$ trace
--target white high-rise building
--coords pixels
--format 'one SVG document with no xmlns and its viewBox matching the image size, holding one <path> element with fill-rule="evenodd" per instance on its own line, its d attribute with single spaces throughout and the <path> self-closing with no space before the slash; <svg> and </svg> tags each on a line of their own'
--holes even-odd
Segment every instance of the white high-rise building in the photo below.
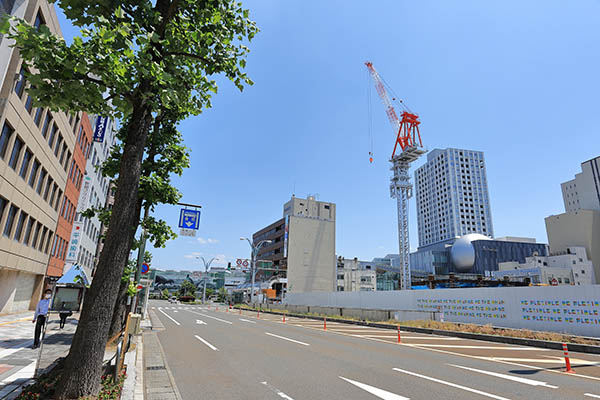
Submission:
<svg viewBox="0 0 600 400">
<path fill-rule="evenodd" d="M 576 174 L 574 179 L 561 184 L 563 199 L 566 212 L 576 211 L 581 209 L 588 210 L 593 210 L 600 211 L 600 156 L 581 163 L 581 173 Z"/>
<path fill-rule="evenodd" d="M 415 181 L 419 243 L 419 247 L 428 245 L 470 233 L 479 233 L 493 238 L 493 228 L 484 157 L 483 152 L 463 149 L 433 149 L 427 156 L 427 162 L 415 171 Z"/>
</svg>

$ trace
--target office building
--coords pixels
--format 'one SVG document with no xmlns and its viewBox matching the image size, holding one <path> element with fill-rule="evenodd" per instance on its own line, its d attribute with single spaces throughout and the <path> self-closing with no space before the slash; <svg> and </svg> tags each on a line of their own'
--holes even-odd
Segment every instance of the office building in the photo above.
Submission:
<svg viewBox="0 0 600 400">
<path fill-rule="evenodd" d="M 67 259 L 68 266 L 76 264 L 84 270 L 88 277 L 92 277 L 97 261 L 102 225 L 97 216 L 90 218 L 83 217 L 82 213 L 89 208 L 102 209 L 112 197 L 110 191 L 110 179 L 103 176 L 100 167 L 110 154 L 110 150 L 116 141 L 116 133 L 113 120 L 105 119 L 93 116 L 94 129 L 100 121 L 104 126 L 104 133 L 102 141 L 93 141 L 89 151 L 89 155 L 85 169 L 84 181 L 73 226 Z"/>
<path fill-rule="evenodd" d="M 57 227 L 65 196 L 65 190 L 70 173 L 82 113 L 53 112 L 44 108 L 33 107 L 32 100 L 26 90 L 28 84 L 24 76 L 26 67 L 20 58 L 18 51 L 10 47 L 10 40 L 3 36 L 0 40 L 0 129 L 0 314 L 33 309 L 40 297 L 51 251 L 54 246 Z M 60 29 L 54 7 L 45 1 L 2 2 L 3 11 L 10 9 L 9 13 L 20 16 L 35 26 L 46 25 L 51 32 L 60 35 Z M 66 247 L 62 240 L 69 239 L 59 226 L 62 247 Z M 68 199 L 74 207 L 78 198 L 69 195 Z"/>
<path fill-rule="evenodd" d="M 427 162 L 415 171 L 415 179 L 419 246 L 426 246 L 471 233 L 477 233 L 493 238 L 493 227 L 484 156 L 482 152 L 470 150 L 448 148 L 431 150 L 427 156 Z"/>
<path fill-rule="evenodd" d="M 548 256 L 548 248 L 546 244 L 538 243 L 532 238 L 504 237 L 495 239 L 479 234 L 469 234 L 461 237 L 448 240 L 428 246 L 421 247 L 415 252 L 411 253 L 411 268 L 416 276 L 433 275 L 459 274 L 491 276 L 493 271 L 498 271 L 500 262 L 516 262 L 525 263 L 528 256 Z"/>
<path fill-rule="evenodd" d="M 559 285 L 589 285 L 595 282 L 592 263 L 587 257 L 586 251 L 584 247 L 569 247 L 564 253 L 547 256 L 536 256 L 526 257 L 525 263 L 513 262 L 499 263 L 499 271 L 493 272 L 493 277 L 499 279 L 503 279 L 507 277 L 514 279 L 523 279 L 528 278 L 532 284 L 539 284 L 556 286 Z"/>
<path fill-rule="evenodd" d="M 293 196 L 284 206 L 282 218 L 253 234 L 253 243 L 257 244 L 263 240 L 272 240 L 272 242 L 261 246 L 256 259 L 273 261 L 272 267 L 273 271 L 260 272 L 257 276 L 262 280 L 276 275 L 287 278 L 287 291 L 291 293 L 296 292 L 325 291 L 336 291 L 335 225 L 335 204 L 316 200 L 314 196 L 308 196 L 306 200 Z"/>
<path fill-rule="evenodd" d="M 585 248 L 587 257 L 591 260 L 594 269 L 595 283 L 600 284 L 600 211 L 593 210 L 579 209 L 579 210 L 551 216 L 545 218 L 546 229 L 551 253 L 565 253 L 571 247 L 577 246 Z"/>
<path fill-rule="evenodd" d="M 375 291 L 376 289 L 377 278 L 376 269 L 369 265 L 365 265 L 356 258 L 352 259 L 346 259 L 340 256 L 337 260 L 337 291 Z"/>
<path fill-rule="evenodd" d="M 56 281 L 62 276 L 64 271 L 71 269 L 69 268 L 65 269 L 65 261 L 71 252 L 72 243 L 71 238 L 72 229 L 79 229 L 78 226 L 74 226 L 76 211 L 79 206 L 80 194 L 84 185 L 83 196 L 87 194 L 88 188 L 84 179 L 85 168 L 91 147 L 92 139 L 92 129 L 87 114 L 83 113 L 77 132 L 75 147 L 74 146 L 73 155 L 66 182 L 65 193 L 61 202 L 59 216 L 53 243 L 51 247 L 49 263 L 46 273 L 47 286 Z M 57 126 L 54 124 L 50 133 L 50 140 L 52 140 L 53 131 Z M 56 147 L 60 145 L 59 136 Z"/>
<path fill-rule="evenodd" d="M 600 211 L 600 156 L 581 163 L 581 173 L 576 174 L 574 179 L 561 184 L 561 189 L 563 197 L 565 212 L 577 211 L 582 209 Z"/>
</svg>

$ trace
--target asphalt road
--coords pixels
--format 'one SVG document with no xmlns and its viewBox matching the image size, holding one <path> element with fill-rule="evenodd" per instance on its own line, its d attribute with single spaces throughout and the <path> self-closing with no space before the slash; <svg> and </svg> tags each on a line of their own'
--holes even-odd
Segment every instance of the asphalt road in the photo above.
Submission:
<svg viewBox="0 0 600 400">
<path fill-rule="evenodd" d="M 536 348 L 401 332 L 402 344 L 397 344 L 397 335 L 394 331 L 328 322 L 326 331 L 321 321 L 288 318 L 284 324 L 280 316 L 247 312 L 211 307 L 175 305 L 162 301 L 152 301 L 148 307 L 166 328 L 158 334 L 170 369 L 183 399 L 257 399 L 316 400 L 380 399 L 391 400 L 414 399 L 600 399 L 600 357 L 587 354 L 571 354 L 576 374 L 564 373 L 564 363 L 559 352 Z"/>
</svg>

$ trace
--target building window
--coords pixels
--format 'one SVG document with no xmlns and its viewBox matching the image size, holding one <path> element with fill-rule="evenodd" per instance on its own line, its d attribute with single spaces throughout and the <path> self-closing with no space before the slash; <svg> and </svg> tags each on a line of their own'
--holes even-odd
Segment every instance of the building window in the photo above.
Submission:
<svg viewBox="0 0 600 400">
<path fill-rule="evenodd" d="M 10 139 L 11 138 L 14 131 L 10 125 L 5 121 L 0 138 L 0 158 L 4 159 L 6 155 L 6 153 Z"/>
<path fill-rule="evenodd" d="M 56 134 L 58 128 L 57 127 L 56 123 L 54 123 L 50 132 L 50 135 L 48 139 L 48 144 L 50 148 L 52 148 Z"/>
<path fill-rule="evenodd" d="M 32 152 L 28 149 L 26 149 L 19 174 L 25 181 L 27 173 L 27 172 L 29 168 L 29 165 L 33 156 Z"/>
<path fill-rule="evenodd" d="M 41 195 L 42 187 L 43 189 L 43 184 L 47 174 L 47 170 L 43 169 L 42 170 L 39 177 L 38 182 L 36 189 L 36 192 Z"/>
<path fill-rule="evenodd" d="M 17 136 L 14 143 L 11 155 L 9 162 L 9 166 L 14 170 L 16 170 L 17 165 L 24 142 Z"/>
<path fill-rule="evenodd" d="M 2 197 L 0 197 L 0 221 L 1 221 L 5 210 L 8 203 L 8 201 Z"/>
<path fill-rule="evenodd" d="M 17 225 L 13 239 L 18 242 L 20 241 L 22 235 L 25 222 L 28 216 L 24 211 L 21 211 L 17 224 Z"/>
<path fill-rule="evenodd" d="M 49 196 L 51 185 L 52 187 L 53 180 L 50 176 L 47 181 L 46 186 L 43 197 L 47 202 L 48 198 L 48 194 Z"/>
<path fill-rule="evenodd" d="M 24 90 L 25 84 L 25 69 L 24 65 L 23 65 L 20 70 L 18 80 L 15 86 L 15 92 L 19 98 L 21 98 Z"/>
<path fill-rule="evenodd" d="M 43 109 L 42 107 L 38 107 L 35 114 L 34 119 L 35 124 L 39 127 L 43 113 Z"/>
<path fill-rule="evenodd" d="M 35 249 L 37 244 L 41 229 L 42 229 L 42 224 L 39 222 L 37 222 L 37 223 L 33 239 L 30 245 L 31 247 Z"/>
<path fill-rule="evenodd" d="M 36 159 L 35 159 L 31 170 L 28 183 L 30 187 L 34 187 L 35 180 L 37 173 L 38 170 L 40 166 L 40 162 Z"/>
<path fill-rule="evenodd" d="M 31 113 L 32 107 L 32 103 L 33 101 L 31 95 L 28 94 L 25 105 L 25 107 L 28 113 Z"/>
<path fill-rule="evenodd" d="M 52 118 L 52 116 L 50 112 L 48 111 L 44 120 L 44 122 L 41 133 L 42 133 L 42 135 L 45 139 L 47 136 L 48 131 Z"/>
<path fill-rule="evenodd" d="M 7 237 L 10 237 L 10 233 L 11 233 L 14 222 L 15 216 L 18 211 L 18 209 L 15 205 L 11 205 L 8 214 L 3 234 Z"/>
<path fill-rule="evenodd" d="M 63 138 L 61 134 L 59 134 L 58 139 L 55 146 L 54 153 L 54 154 L 57 158 L 60 150 L 61 150 L 61 146 L 63 142 Z"/>
<path fill-rule="evenodd" d="M 45 21 L 42 14 L 40 10 L 38 10 L 38 14 L 37 12 L 36 18 L 33 25 L 34 25 L 35 28 L 39 28 L 40 26 L 45 24 Z"/>
<path fill-rule="evenodd" d="M 35 221 L 31 216 L 28 221 L 25 233 L 23 244 L 27 245 L 28 247 L 31 236 L 32 231 L 35 224 Z"/>
</svg>

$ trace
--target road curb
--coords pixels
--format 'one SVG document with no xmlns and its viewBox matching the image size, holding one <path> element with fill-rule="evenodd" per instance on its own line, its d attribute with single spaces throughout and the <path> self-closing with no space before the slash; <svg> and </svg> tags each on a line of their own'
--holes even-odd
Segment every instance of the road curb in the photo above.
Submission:
<svg viewBox="0 0 600 400">
<path fill-rule="evenodd" d="M 453 337 L 509 344 L 551 349 L 558 350 L 562 350 L 562 343 L 558 342 L 502 336 L 455 331 L 450 331 L 427 328 L 423 328 L 399 325 L 401 330 L 411 332 Z M 397 330 L 398 325 L 333 318 L 330 318 L 330 322 L 336 322 L 384 329 Z M 600 346 L 568 343 L 568 347 L 569 351 L 593 354 L 600 354 Z M 323 321 L 325 317 L 314 316 L 292 313 L 285 313 L 267 310 L 261 310 L 262 313 L 281 315 L 285 314 L 288 317 L 293 317 L 317 320 Z"/>
</svg>

